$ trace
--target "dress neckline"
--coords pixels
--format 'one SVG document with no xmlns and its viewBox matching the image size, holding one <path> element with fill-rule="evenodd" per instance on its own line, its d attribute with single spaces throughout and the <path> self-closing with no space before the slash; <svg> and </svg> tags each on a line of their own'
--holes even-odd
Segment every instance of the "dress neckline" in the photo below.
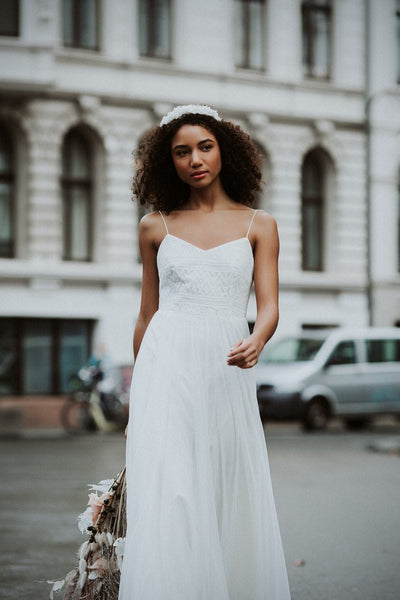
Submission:
<svg viewBox="0 0 400 600">
<path fill-rule="evenodd" d="M 225 246 L 244 240 L 248 240 L 248 246 L 250 249 L 253 257 L 253 250 L 252 245 L 248 236 L 244 236 L 218 245 L 210 248 L 204 249 L 185 240 L 184 239 L 169 233 L 166 233 L 158 248 L 158 252 L 159 251 L 164 242 L 167 237 L 171 237 L 176 239 L 196 249 L 201 252 L 205 253 L 213 251 Z"/>
</svg>

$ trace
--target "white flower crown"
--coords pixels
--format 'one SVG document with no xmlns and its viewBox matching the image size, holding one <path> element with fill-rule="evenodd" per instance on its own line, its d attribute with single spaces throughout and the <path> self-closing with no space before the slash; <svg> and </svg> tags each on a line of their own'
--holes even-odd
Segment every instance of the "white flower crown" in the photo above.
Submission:
<svg viewBox="0 0 400 600">
<path fill-rule="evenodd" d="M 202 114 L 206 114 L 210 116 L 219 121 L 221 120 L 216 110 L 213 109 L 206 105 L 194 104 L 187 105 L 181 105 L 177 106 L 161 119 L 160 123 L 160 127 L 181 116 L 187 113 Z"/>
</svg>

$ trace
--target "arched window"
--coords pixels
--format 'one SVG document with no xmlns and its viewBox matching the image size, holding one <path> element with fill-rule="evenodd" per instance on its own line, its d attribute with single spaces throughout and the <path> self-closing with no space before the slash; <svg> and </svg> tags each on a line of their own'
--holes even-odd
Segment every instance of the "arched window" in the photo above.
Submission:
<svg viewBox="0 0 400 600">
<path fill-rule="evenodd" d="M 13 141 L 7 129 L 0 125 L 0 257 L 10 258 L 14 256 L 15 248 L 14 240 L 15 236 L 14 231 L 14 223 L 15 217 L 14 213 L 15 197 L 15 162 L 14 158 L 15 154 Z"/>
<path fill-rule="evenodd" d="M 302 269 L 308 271 L 322 271 L 324 268 L 323 253 L 323 243 L 324 221 L 326 187 L 325 183 L 326 175 L 326 166 L 318 150 L 312 150 L 305 156 L 302 167 L 302 208 L 301 212 L 302 222 Z"/>
<path fill-rule="evenodd" d="M 68 133 L 64 140 L 62 155 L 62 166 L 63 172 L 62 177 L 63 199 L 63 260 L 75 260 L 88 261 L 92 259 L 92 225 L 93 165 L 92 154 L 89 141 L 85 135 L 79 129 L 75 128 Z"/>
</svg>

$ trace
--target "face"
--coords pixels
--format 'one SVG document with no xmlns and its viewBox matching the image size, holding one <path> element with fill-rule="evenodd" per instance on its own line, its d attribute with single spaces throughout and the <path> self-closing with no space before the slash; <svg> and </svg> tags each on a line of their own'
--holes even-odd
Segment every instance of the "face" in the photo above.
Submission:
<svg viewBox="0 0 400 600">
<path fill-rule="evenodd" d="M 176 132 L 171 141 L 171 149 L 173 161 L 178 175 L 184 182 L 191 186 L 196 188 L 208 186 L 213 181 L 217 178 L 221 168 L 221 158 L 219 145 L 217 140 L 213 134 L 205 128 L 199 125 L 191 125 L 185 124 Z M 205 173 L 196 177 L 194 174 L 199 171 Z"/>
</svg>

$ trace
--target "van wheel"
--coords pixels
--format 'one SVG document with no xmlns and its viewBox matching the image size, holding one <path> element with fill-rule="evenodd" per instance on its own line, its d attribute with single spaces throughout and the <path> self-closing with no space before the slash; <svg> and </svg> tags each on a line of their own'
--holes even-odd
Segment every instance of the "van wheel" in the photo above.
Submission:
<svg viewBox="0 0 400 600">
<path fill-rule="evenodd" d="M 322 399 L 314 399 L 307 404 L 305 408 L 305 414 L 303 420 L 303 429 L 310 431 L 313 430 L 324 430 L 327 426 L 330 414 L 329 407 L 326 401 Z"/>
</svg>

